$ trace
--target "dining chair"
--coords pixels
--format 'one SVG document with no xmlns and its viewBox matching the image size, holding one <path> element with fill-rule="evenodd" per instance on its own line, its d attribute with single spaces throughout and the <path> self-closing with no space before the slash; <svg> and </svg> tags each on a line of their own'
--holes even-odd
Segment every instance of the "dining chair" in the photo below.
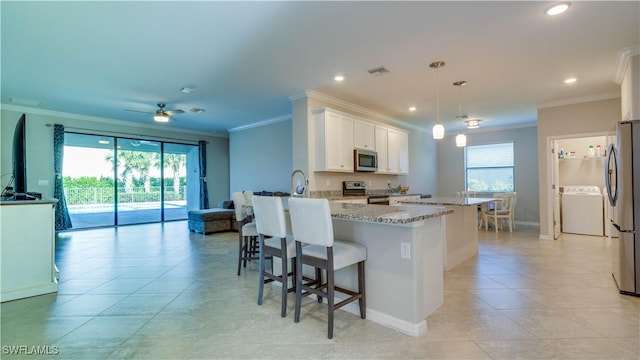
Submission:
<svg viewBox="0 0 640 360">
<path fill-rule="evenodd" d="M 232 197 L 236 218 L 239 237 L 239 249 L 237 275 L 239 276 L 241 272 L 241 266 L 246 267 L 247 261 L 255 260 L 259 260 L 258 255 L 258 251 L 257 240 L 258 234 L 255 222 L 251 222 L 247 214 L 247 211 L 245 205 L 245 198 L 241 192 L 233 192 Z"/>
<path fill-rule="evenodd" d="M 509 231 L 512 232 L 515 227 L 515 219 L 514 215 L 517 198 L 517 192 L 510 192 L 506 193 L 497 193 L 493 194 L 493 198 L 500 199 L 496 203 L 493 209 L 489 209 L 482 212 L 482 220 L 485 225 L 485 230 L 488 230 L 488 224 L 490 220 L 493 220 L 495 231 L 497 232 L 500 224 L 498 220 L 502 221 L 505 220 L 509 223 Z"/>
<path fill-rule="evenodd" d="M 296 255 L 295 248 L 295 242 L 290 234 L 287 233 L 286 221 L 283 203 L 280 197 L 253 196 L 253 210 L 258 234 L 259 246 L 258 305 L 262 305 L 263 299 L 264 285 L 271 282 L 276 281 L 281 282 L 281 316 L 285 318 L 287 307 L 287 296 L 288 292 L 295 291 L 295 280 L 296 272 L 295 259 Z M 274 257 L 280 258 L 282 271 L 280 275 L 274 274 L 273 267 Z M 271 258 L 271 271 L 267 271 L 265 262 L 267 258 Z M 292 276 L 292 287 L 288 288 L 289 276 Z M 291 269 L 287 264 L 291 260 Z"/>
<path fill-rule="evenodd" d="M 354 242 L 334 240 L 332 221 L 328 199 L 302 198 L 292 198 L 288 200 L 293 234 L 296 246 L 296 293 L 294 322 L 299 322 L 300 318 L 301 304 L 303 296 L 314 294 L 321 298 L 326 296 L 328 307 L 328 339 L 333 338 L 334 311 L 347 304 L 358 300 L 361 319 L 366 319 L 365 270 L 365 261 L 367 257 L 367 250 L 365 246 Z M 348 267 L 357 264 L 358 290 L 354 291 L 337 286 L 334 282 L 334 272 L 339 269 Z M 316 268 L 316 273 L 324 271 L 327 281 L 323 282 L 320 276 L 315 277 L 318 283 L 311 285 L 303 283 L 303 264 Z M 346 294 L 347 298 L 335 304 L 335 292 Z"/>
</svg>

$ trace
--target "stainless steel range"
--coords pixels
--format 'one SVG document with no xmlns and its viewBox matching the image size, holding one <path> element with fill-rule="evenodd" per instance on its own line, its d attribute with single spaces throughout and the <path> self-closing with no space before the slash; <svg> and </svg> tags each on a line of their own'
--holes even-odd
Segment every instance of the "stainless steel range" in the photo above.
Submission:
<svg viewBox="0 0 640 360">
<path fill-rule="evenodd" d="M 365 196 L 367 187 L 366 182 L 362 181 L 343 181 L 343 196 Z"/>
</svg>

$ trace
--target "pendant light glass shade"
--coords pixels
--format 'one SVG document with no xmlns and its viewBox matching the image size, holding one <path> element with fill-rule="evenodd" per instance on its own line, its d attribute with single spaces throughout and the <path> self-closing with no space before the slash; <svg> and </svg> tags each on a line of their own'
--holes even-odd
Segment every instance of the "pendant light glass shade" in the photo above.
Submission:
<svg viewBox="0 0 640 360">
<path fill-rule="evenodd" d="M 433 135 L 433 139 L 443 139 L 445 130 L 443 125 L 438 122 L 437 124 L 433 126 L 432 131 Z"/>
<path fill-rule="evenodd" d="M 462 119 L 467 117 L 465 116 L 467 115 L 462 115 L 462 90 L 461 92 L 462 86 L 463 86 L 467 84 L 467 82 L 463 80 L 459 81 L 457 81 L 453 83 L 453 85 L 458 87 L 459 89 L 459 99 L 460 97 L 459 106 L 459 115 L 456 117 L 459 119 L 460 123 L 460 130 L 459 134 L 458 134 L 455 139 L 457 148 L 458 147 L 465 147 L 466 145 L 466 135 L 462 133 Z"/>
<path fill-rule="evenodd" d="M 443 139 L 445 130 L 443 125 L 439 122 L 439 68 L 445 65 L 445 61 L 437 61 L 430 64 L 430 68 L 435 68 L 437 71 L 437 81 L 436 79 L 437 91 L 436 104 L 437 120 L 436 124 L 433 126 L 432 131 L 433 139 Z"/>
</svg>

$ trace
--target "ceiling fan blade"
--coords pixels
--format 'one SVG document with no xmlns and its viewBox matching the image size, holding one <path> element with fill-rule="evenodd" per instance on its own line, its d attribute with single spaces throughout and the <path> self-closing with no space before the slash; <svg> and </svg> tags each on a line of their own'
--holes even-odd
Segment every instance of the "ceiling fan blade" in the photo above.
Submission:
<svg viewBox="0 0 640 360">
<path fill-rule="evenodd" d="M 149 114 L 154 114 L 154 112 L 143 111 L 130 109 L 124 109 L 124 111 L 135 112 Z"/>
<path fill-rule="evenodd" d="M 164 113 L 168 115 L 171 115 L 184 113 L 184 111 L 180 109 L 176 109 L 172 110 L 165 110 Z"/>
</svg>

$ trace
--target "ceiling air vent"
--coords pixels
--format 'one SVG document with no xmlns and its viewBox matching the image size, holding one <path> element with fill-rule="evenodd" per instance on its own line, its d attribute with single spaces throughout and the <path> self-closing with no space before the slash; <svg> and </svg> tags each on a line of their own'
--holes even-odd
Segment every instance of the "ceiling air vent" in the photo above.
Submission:
<svg viewBox="0 0 640 360">
<path fill-rule="evenodd" d="M 368 70 L 369 73 L 376 76 L 382 75 L 390 72 L 387 68 L 383 66 L 379 66 L 379 67 Z"/>
</svg>

